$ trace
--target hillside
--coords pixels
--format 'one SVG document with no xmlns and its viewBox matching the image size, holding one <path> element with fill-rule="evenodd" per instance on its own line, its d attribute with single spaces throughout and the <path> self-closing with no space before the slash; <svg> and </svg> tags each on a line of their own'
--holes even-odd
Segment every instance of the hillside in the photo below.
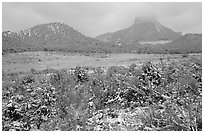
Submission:
<svg viewBox="0 0 204 133">
<path fill-rule="evenodd" d="M 118 43 L 116 42 L 127 43 L 133 43 L 135 44 L 139 42 L 140 41 L 149 41 L 168 40 L 174 40 L 181 36 L 181 34 L 174 31 L 166 27 L 157 21 L 156 19 L 152 18 L 141 17 L 137 17 L 133 25 L 126 29 L 124 29 L 111 33 L 106 33 L 102 35 L 95 37 L 96 39 L 101 40 L 107 42 L 111 42 Z"/>
<path fill-rule="evenodd" d="M 56 51 L 69 52 L 92 53 L 128 53 L 132 52 L 143 53 L 165 53 L 167 52 L 172 53 L 195 52 L 202 52 L 202 34 L 187 34 L 182 36 L 178 33 L 174 32 L 170 29 L 166 28 L 153 19 L 144 19 L 137 18 L 134 25 L 127 29 L 121 30 L 114 33 L 108 33 L 103 35 L 95 38 L 100 38 L 99 40 L 86 36 L 82 34 L 78 31 L 67 25 L 63 23 L 55 23 L 43 24 L 35 26 L 20 32 L 4 31 L 2 34 L 2 53 L 14 52 L 35 51 Z M 163 44 L 143 44 L 142 41 L 151 42 L 170 42 Z M 156 27 L 160 29 L 155 30 Z"/>
<path fill-rule="evenodd" d="M 32 27 L 23 31 L 17 32 L 6 31 L 2 33 L 2 43 L 3 53 L 6 52 L 13 52 L 32 51 L 56 51 L 77 52 L 106 52 L 117 51 L 114 47 L 113 45 L 85 36 L 78 31 L 67 25 L 62 23 L 50 23 L 48 24 L 43 24 Z"/>
<path fill-rule="evenodd" d="M 167 48 L 165 49 L 172 50 L 179 50 L 181 52 L 191 52 L 189 53 L 196 52 L 202 52 L 202 34 L 185 34 L 185 35 L 177 39 L 172 42 L 167 44 L 168 45 L 163 45 Z"/>
<path fill-rule="evenodd" d="M 201 53 L 202 51 L 202 34 L 186 34 L 173 41 L 165 44 L 158 44 L 154 45 L 150 44 L 140 44 L 138 47 L 138 51 L 140 51 L 140 53 L 170 53 L 174 54 L 185 53 Z"/>
</svg>

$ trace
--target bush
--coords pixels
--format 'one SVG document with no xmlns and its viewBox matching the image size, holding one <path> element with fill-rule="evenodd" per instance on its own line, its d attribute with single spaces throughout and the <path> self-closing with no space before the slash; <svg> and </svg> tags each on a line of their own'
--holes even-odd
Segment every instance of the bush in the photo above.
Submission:
<svg viewBox="0 0 204 133">
<path fill-rule="evenodd" d="M 85 131 L 94 130 L 133 130 L 180 131 L 202 131 L 202 66 L 199 60 L 191 59 L 187 61 L 173 62 L 169 64 L 162 63 L 156 64 L 150 62 L 144 63 L 141 68 L 134 64 L 128 67 L 114 66 L 107 68 L 107 72 L 100 68 L 93 68 L 77 67 L 73 69 L 73 73 L 63 70 L 59 71 L 55 70 L 46 70 L 36 73 L 18 75 L 3 75 L 11 77 L 3 77 L 2 94 L 2 131 L 17 130 L 21 131 L 40 130 L 81 130 Z M 88 73 L 88 69 L 92 69 L 94 73 Z"/>
<path fill-rule="evenodd" d="M 188 57 L 188 54 L 187 53 L 183 53 L 181 56 L 185 58 L 186 57 Z"/>
</svg>

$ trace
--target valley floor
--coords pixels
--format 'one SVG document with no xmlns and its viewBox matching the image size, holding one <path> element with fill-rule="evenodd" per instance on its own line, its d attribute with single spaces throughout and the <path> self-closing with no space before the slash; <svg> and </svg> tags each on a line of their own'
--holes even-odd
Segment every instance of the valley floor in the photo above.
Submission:
<svg viewBox="0 0 204 133">
<path fill-rule="evenodd" d="M 199 54 L 190 54 L 188 57 L 184 58 L 180 55 L 175 54 L 171 55 L 157 54 L 136 54 L 132 53 L 128 54 L 127 53 L 115 54 L 89 54 L 71 53 L 49 52 L 25 52 L 21 53 L 10 53 L 2 56 L 2 64 L 3 72 L 9 73 L 18 72 L 28 72 L 32 69 L 38 70 L 51 69 L 58 69 L 56 70 L 65 69 L 69 69 L 78 66 L 100 67 L 105 67 L 116 66 L 120 65 L 123 66 L 127 66 L 134 63 L 138 65 L 140 65 L 145 62 L 152 61 L 150 62 L 157 63 L 163 61 L 169 62 L 175 60 L 184 60 L 193 57 L 201 59 L 203 55 Z"/>
</svg>

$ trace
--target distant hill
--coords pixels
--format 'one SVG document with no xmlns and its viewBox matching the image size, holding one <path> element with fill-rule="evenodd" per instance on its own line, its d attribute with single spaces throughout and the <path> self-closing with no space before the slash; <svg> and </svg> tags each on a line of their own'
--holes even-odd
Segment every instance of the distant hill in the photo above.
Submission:
<svg viewBox="0 0 204 133">
<path fill-rule="evenodd" d="M 202 51 L 202 34 L 186 34 L 182 36 L 171 42 L 164 44 L 158 44 L 154 45 L 150 44 L 140 44 L 138 47 L 138 51 L 142 53 L 170 53 L 174 54 L 185 53 L 201 53 Z"/>
<path fill-rule="evenodd" d="M 67 25 L 63 23 L 53 23 L 37 25 L 28 29 L 19 32 L 5 31 L 2 34 L 2 53 L 16 52 L 31 51 L 55 51 L 70 52 L 93 53 L 120 53 L 122 52 L 127 53 L 131 52 L 142 53 L 167 53 L 198 52 L 202 52 L 202 34 L 187 34 L 183 36 L 163 26 L 153 19 L 148 20 L 140 18 L 137 18 L 134 25 L 127 29 L 122 30 L 114 33 L 108 33 L 102 36 L 106 36 L 106 40 L 103 39 L 99 40 L 86 36 L 82 34 L 78 31 Z M 146 39 L 146 42 L 154 42 L 154 44 L 146 44 L 140 43 Z M 155 44 L 155 42 L 170 42 L 165 44 Z M 133 36 L 137 33 L 138 37 L 137 35 L 135 40 Z M 152 29 L 148 33 L 148 29 Z M 142 32 L 136 32 L 141 30 Z M 147 27 L 143 26 L 146 25 Z M 170 40 L 175 39 L 172 41 Z"/>
<path fill-rule="evenodd" d="M 124 48 L 125 49 L 129 48 L 130 52 L 145 53 L 174 53 L 172 54 L 181 53 L 187 53 L 202 52 L 202 35 L 200 34 L 187 34 L 182 36 L 181 32 L 175 32 L 172 30 L 166 27 L 153 18 L 137 17 L 133 25 L 126 29 L 124 29 L 111 33 L 106 33 L 102 35 L 95 37 L 97 39 L 105 42 L 109 42 Z"/>
<path fill-rule="evenodd" d="M 175 50 L 177 50 L 181 53 L 185 52 L 189 53 L 196 52 L 196 53 L 198 52 L 202 52 L 202 34 L 186 34 L 173 41 L 162 46 L 167 50 L 172 51 L 172 50 L 176 52 L 178 52 Z"/>
<path fill-rule="evenodd" d="M 102 35 L 95 37 L 96 39 L 101 40 L 107 42 L 118 43 L 116 42 L 127 43 L 135 43 L 135 44 L 141 41 L 150 41 L 169 40 L 174 40 L 181 36 L 181 33 L 177 32 L 175 32 L 172 30 L 166 27 L 157 21 L 156 19 L 152 18 L 141 17 L 137 17 L 133 25 L 126 29 L 124 29 L 111 33 L 106 33 Z"/>
<path fill-rule="evenodd" d="M 18 34 L 14 32 L 6 31 L 2 33 L 2 53 L 8 52 L 23 51 L 22 49 L 24 49 L 23 47 L 23 43 L 22 39 L 19 34 Z"/>
<path fill-rule="evenodd" d="M 114 47 L 114 45 L 97 40 L 90 37 L 88 37 L 82 34 L 78 31 L 67 25 L 63 23 L 50 23 L 48 24 L 43 24 L 32 27 L 23 31 L 17 32 L 6 31 L 2 33 L 2 48 L 3 52 L 12 52 L 33 51 L 57 51 L 76 52 L 113 52 L 118 50 Z"/>
</svg>

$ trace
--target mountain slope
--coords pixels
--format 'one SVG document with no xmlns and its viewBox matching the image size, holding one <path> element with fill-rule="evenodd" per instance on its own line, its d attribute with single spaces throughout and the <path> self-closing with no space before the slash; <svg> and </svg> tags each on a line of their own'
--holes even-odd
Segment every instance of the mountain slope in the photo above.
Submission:
<svg viewBox="0 0 204 133">
<path fill-rule="evenodd" d="M 191 52 L 189 53 L 196 52 L 202 52 L 202 34 L 186 34 L 173 41 L 169 43 L 168 43 L 162 47 L 165 47 L 165 49 L 172 50 L 177 50 L 182 53 L 183 52 Z"/>
<path fill-rule="evenodd" d="M 183 36 L 180 36 L 179 33 L 176 33 L 167 28 L 165 28 L 161 25 L 155 20 L 151 19 L 151 20 L 136 19 L 135 24 L 129 28 L 118 31 L 114 33 L 109 33 L 105 34 L 106 38 L 98 37 L 102 39 L 100 40 L 106 39 L 107 42 L 105 42 L 85 36 L 78 31 L 67 25 L 62 23 L 55 23 L 43 24 L 35 26 L 23 31 L 18 32 L 4 31 L 2 34 L 2 53 L 12 52 L 35 51 L 52 51 L 75 52 L 79 52 L 102 53 L 100 52 L 106 53 L 115 52 L 113 53 L 122 52 L 127 52 L 150 53 L 164 53 L 168 52 L 172 53 L 193 52 L 202 52 L 202 34 L 187 34 Z M 174 39 L 174 41 L 162 45 L 158 44 L 153 45 L 151 44 L 141 44 L 138 38 L 147 38 L 150 40 L 157 38 L 160 38 L 163 37 L 163 40 L 168 39 Z M 147 32 L 147 29 L 153 29 L 156 27 L 161 27 L 158 29 Z M 145 26 L 143 30 L 142 25 L 145 25 L 150 22 L 149 27 Z M 134 39 L 136 34 L 137 39 Z M 155 32 L 159 30 L 161 32 Z M 141 27 L 137 26 L 140 25 Z M 159 34 L 162 33 L 162 35 Z"/>
<path fill-rule="evenodd" d="M 23 47 L 22 43 L 23 45 L 22 38 L 17 33 L 8 31 L 6 31 L 2 33 L 2 51 L 3 53 L 8 51 L 11 52 L 15 52 L 16 50 L 19 51 L 23 51 Z"/>
<path fill-rule="evenodd" d="M 135 43 L 139 41 L 149 41 L 168 40 L 174 40 L 181 36 L 181 34 L 173 31 L 171 29 L 167 28 L 161 24 L 155 19 L 151 18 L 139 17 L 137 17 L 133 25 L 126 29 L 120 30 L 113 33 L 108 33 L 95 37 L 96 39 L 108 42 L 114 42 L 119 41 L 124 42 Z"/>
<path fill-rule="evenodd" d="M 82 34 L 78 31 L 67 25 L 62 23 L 50 23 L 48 24 L 43 24 L 35 26 L 23 31 L 18 32 L 14 32 L 6 31 L 2 33 L 2 44 L 3 52 L 11 52 L 32 51 L 40 51 L 45 50 L 57 51 L 78 52 L 106 52 L 117 51 L 114 47 L 113 45 L 88 37 Z"/>
<path fill-rule="evenodd" d="M 158 44 L 154 45 L 150 44 L 141 44 L 137 47 L 139 52 L 144 53 L 170 53 L 174 54 L 185 53 L 201 53 L 202 51 L 202 34 L 186 34 L 169 43 L 163 44 Z"/>
</svg>

